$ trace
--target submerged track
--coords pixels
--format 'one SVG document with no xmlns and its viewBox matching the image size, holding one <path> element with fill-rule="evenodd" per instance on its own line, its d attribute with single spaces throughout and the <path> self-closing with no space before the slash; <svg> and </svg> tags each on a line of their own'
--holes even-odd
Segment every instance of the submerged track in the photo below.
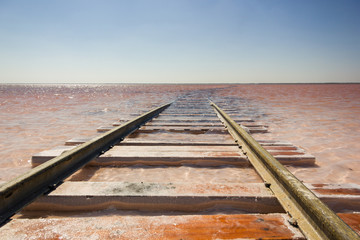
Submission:
<svg viewBox="0 0 360 240">
<path fill-rule="evenodd" d="M 67 142 L 67 146 L 43 152 L 34 156 L 32 160 L 34 168 L 29 172 L 5 184 L 0 186 L 0 210 L 2 224 L 22 208 L 23 219 L 15 219 L 0 229 L 7 234 L 13 234 L 13 229 L 22 225 L 39 223 L 32 217 L 24 221 L 28 213 L 44 212 L 68 216 L 73 212 L 104 211 L 110 207 L 116 209 L 112 216 L 118 214 L 117 221 L 128 221 L 122 217 L 129 210 L 143 211 L 147 212 L 143 217 L 140 211 L 136 215 L 142 219 L 133 218 L 128 230 L 137 233 L 139 227 L 148 229 L 145 239 L 157 238 L 172 239 L 179 237 L 194 239 L 232 238 L 333 239 L 360 239 L 358 235 L 332 211 L 342 213 L 342 209 L 359 211 L 360 188 L 326 185 L 320 186 L 308 184 L 306 186 L 288 171 L 282 164 L 297 166 L 314 166 L 315 158 L 292 144 L 270 140 L 255 140 L 253 135 L 267 133 L 267 126 L 244 117 L 235 112 L 231 117 L 215 104 L 199 93 L 180 98 L 172 104 L 167 104 L 151 111 L 124 124 L 114 123 L 112 127 L 102 127 L 97 130 L 105 133 L 94 139 L 74 139 Z M 158 215 L 162 215 L 163 222 L 160 229 L 153 225 L 154 217 L 160 219 Z M 102 172 L 113 175 L 113 180 L 100 177 Z M 360 219 L 359 215 L 350 215 L 357 225 Z M 135 177 L 121 176 L 133 172 Z M 91 218 L 92 224 L 96 223 L 96 217 Z M 345 189 L 348 194 L 338 194 Z M 76 224 L 76 218 L 72 218 L 73 224 Z M 167 226 L 165 222 L 175 224 Z M 112 226 L 121 230 L 121 226 Z M 63 224 L 60 219 L 57 224 Z"/>
</svg>

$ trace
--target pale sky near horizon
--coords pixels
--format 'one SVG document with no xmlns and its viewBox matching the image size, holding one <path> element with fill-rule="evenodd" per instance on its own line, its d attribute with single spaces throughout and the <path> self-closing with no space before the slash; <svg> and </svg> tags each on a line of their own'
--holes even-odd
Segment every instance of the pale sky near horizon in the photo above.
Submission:
<svg viewBox="0 0 360 240">
<path fill-rule="evenodd" d="M 303 82 L 360 82 L 360 0 L 208 0 L 142 0 L 123 1 L 65 0 L 42 0 L 24 1 L 0 0 L 0 83 L 257 83 L 284 82 L 288 83 Z"/>
</svg>

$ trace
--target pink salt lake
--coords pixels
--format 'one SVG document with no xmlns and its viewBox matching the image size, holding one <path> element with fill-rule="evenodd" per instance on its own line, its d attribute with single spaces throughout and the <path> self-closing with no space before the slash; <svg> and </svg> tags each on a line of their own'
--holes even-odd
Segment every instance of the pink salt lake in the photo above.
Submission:
<svg viewBox="0 0 360 240">
<path fill-rule="evenodd" d="M 303 84 L 299 85 L 0 85 L 0 124 L 1 128 L 0 137 L 0 181 L 6 181 L 25 171 L 31 167 L 30 159 L 33 154 L 59 145 L 63 145 L 66 140 L 77 137 L 90 137 L 96 134 L 95 129 L 101 125 L 108 125 L 121 118 L 125 119 L 131 118 L 130 113 L 139 114 L 156 106 L 175 100 L 179 96 L 194 91 L 204 90 L 203 94 L 209 97 L 214 101 L 228 101 L 226 108 L 245 109 L 244 116 L 253 118 L 270 126 L 270 133 L 255 136 L 262 139 L 274 139 L 288 141 L 303 148 L 316 157 L 318 167 L 310 168 L 288 167 L 296 176 L 305 182 L 314 183 L 360 183 L 360 84 Z M 220 171 L 214 171 L 212 178 L 224 179 Z M 236 175 L 227 177 L 235 179 Z"/>
</svg>

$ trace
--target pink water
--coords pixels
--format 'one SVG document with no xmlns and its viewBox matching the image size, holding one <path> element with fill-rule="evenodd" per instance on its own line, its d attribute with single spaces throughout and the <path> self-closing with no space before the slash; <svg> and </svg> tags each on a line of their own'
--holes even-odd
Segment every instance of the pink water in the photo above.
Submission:
<svg viewBox="0 0 360 240">
<path fill-rule="evenodd" d="M 295 175 L 306 182 L 319 183 L 341 183 L 348 182 L 360 184 L 360 84 L 316 85 L 307 85 L 58 85 L 48 86 L 36 85 L 0 85 L 0 181 L 7 180 L 30 168 L 30 159 L 33 154 L 59 145 L 63 145 L 66 140 L 78 137 L 90 137 L 96 135 L 96 128 L 102 125 L 108 125 L 121 118 L 130 118 L 129 113 L 139 113 L 165 103 L 175 100 L 178 96 L 194 91 L 204 90 L 203 94 L 210 97 L 214 102 L 225 101 L 224 108 L 233 108 L 241 110 L 246 115 L 269 125 L 271 133 L 256 137 L 289 141 L 304 148 L 311 154 L 315 155 L 318 167 L 314 168 L 289 168 Z"/>
</svg>

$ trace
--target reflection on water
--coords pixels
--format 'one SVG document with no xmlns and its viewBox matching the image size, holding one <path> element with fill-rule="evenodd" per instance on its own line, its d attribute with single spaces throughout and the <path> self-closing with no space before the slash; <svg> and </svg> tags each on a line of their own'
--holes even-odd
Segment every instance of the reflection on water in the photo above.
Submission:
<svg viewBox="0 0 360 240">
<path fill-rule="evenodd" d="M 307 182 L 333 182 L 338 183 L 347 182 L 360 183 L 360 84 L 351 84 L 326 84 L 320 85 L 303 85 L 46 85 L 0 85 L 0 151 L 0 181 L 8 179 L 15 174 L 9 172 L 8 168 L 15 167 L 30 167 L 29 160 L 34 153 L 63 144 L 68 139 L 78 137 L 90 137 L 96 134 L 95 129 L 101 125 L 108 125 L 117 120 L 133 118 L 130 113 L 140 114 L 154 107 L 174 100 L 183 95 L 191 95 L 194 90 L 201 93 L 205 98 L 210 98 L 221 107 L 232 113 L 240 113 L 245 117 L 250 117 L 269 125 L 271 133 L 256 137 L 289 141 L 304 148 L 310 153 L 316 156 L 319 168 L 290 168 L 299 178 Z"/>
<path fill-rule="evenodd" d="M 217 94 L 235 98 L 239 96 L 248 100 L 249 106 L 256 109 L 254 117 L 269 125 L 271 133 L 265 137 L 288 141 L 304 148 L 316 157 L 319 168 L 301 168 L 289 167 L 296 176 L 307 182 L 324 182 L 339 183 L 350 182 L 360 184 L 360 84 L 306 84 L 302 85 L 240 85 L 228 91 Z M 256 138 L 265 138 L 263 134 Z"/>
</svg>

